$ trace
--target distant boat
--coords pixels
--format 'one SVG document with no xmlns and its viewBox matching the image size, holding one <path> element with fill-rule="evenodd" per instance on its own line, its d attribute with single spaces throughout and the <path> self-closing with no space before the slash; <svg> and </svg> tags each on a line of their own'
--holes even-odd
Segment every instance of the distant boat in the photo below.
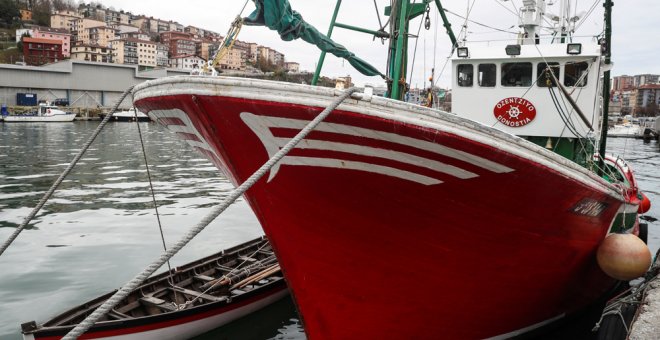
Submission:
<svg viewBox="0 0 660 340">
<path fill-rule="evenodd" d="M 124 122 L 136 121 L 136 112 L 134 108 L 131 109 L 124 111 L 115 112 L 110 120 Z M 137 113 L 137 121 L 144 122 L 152 121 L 151 120 L 148 115 L 143 113 L 138 110 Z M 100 116 L 102 120 L 105 118 L 106 114 L 101 114 Z"/>
<path fill-rule="evenodd" d="M 287 286 L 280 271 L 279 264 L 265 236 L 176 268 L 171 275 L 167 272 L 152 277 L 134 291 L 84 334 L 84 339 L 108 339 L 138 340 L 187 339 L 215 329 L 276 302 L 288 294 Z M 47 339 L 60 339 L 116 292 L 111 292 L 69 310 L 38 326 L 34 321 L 21 324 L 24 340 Z"/>
<path fill-rule="evenodd" d="M 37 112 L 29 114 L 19 115 L 7 115 L 2 118 L 4 122 L 70 122 L 74 120 L 76 115 L 72 113 L 68 113 L 59 109 L 57 106 L 52 105 L 45 103 L 41 103 L 43 104 L 39 104 Z"/>
<path fill-rule="evenodd" d="M 623 124 L 618 124 L 608 130 L 607 137 L 634 138 L 641 137 L 643 131 L 640 125 L 628 122 Z"/>
</svg>

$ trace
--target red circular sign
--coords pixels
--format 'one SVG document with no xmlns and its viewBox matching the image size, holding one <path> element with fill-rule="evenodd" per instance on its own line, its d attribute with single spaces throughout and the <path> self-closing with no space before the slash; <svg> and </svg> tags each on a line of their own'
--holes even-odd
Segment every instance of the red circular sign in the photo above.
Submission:
<svg viewBox="0 0 660 340">
<path fill-rule="evenodd" d="M 536 110 L 533 104 L 524 98 L 515 97 L 511 97 L 502 100 L 495 105 L 494 112 L 495 118 L 501 123 L 510 127 L 522 127 L 532 122 L 536 116 Z"/>
</svg>

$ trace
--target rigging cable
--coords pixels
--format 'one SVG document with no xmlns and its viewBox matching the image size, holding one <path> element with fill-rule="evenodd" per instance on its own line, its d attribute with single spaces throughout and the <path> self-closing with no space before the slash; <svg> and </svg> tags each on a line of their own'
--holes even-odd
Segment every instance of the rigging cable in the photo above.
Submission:
<svg viewBox="0 0 660 340">
<path fill-rule="evenodd" d="M 414 67 L 416 59 L 417 47 L 418 47 L 419 35 L 421 31 L 422 23 L 423 25 L 424 20 L 420 20 L 420 25 L 418 29 L 417 35 L 415 39 L 415 44 L 413 54 L 413 58 L 410 70 L 411 77 L 410 82 L 412 84 L 413 77 L 414 71 Z M 426 47 L 424 47 L 424 68 L 426 67 Z M 422 73 L 423 74 L 422 78 L 424 78 L 424 73 L 425 69 Z M 425 45 L 425 40 L 424 43 Z"/>
<path fill-rule="evenodd" d="M 509 12 L 518 18 L 519 18 L 519 14 L 514 11 L 513 11 L 507 7 L 498 0 L 494 0 L 495 2 L 496 3 Z"/>
<path fill-rule="evenodd" d="M 574 30 L 577 30 L 589 17 L 597 7 L 597 6 L 600 2 L 600 0 L 595 0 L 591 7 L 582 19 L 575 25 Z"/>
<path fill-rule="evenodd" d="M 447 9 L 445 9 L 445 11 L 453 15 L 470 22 L 480 26 L 484 27 L 497 31 L 512 34 L 518 34 L 518 32 L 514 32 L 506 30 L 507 29 L 502 29 L 494 27 L 475 21 L 467 18 L 451 11 Z M 509 27 L 509 29 L 516 27 L 514 26 L 516 25 Z"/>
<path fill-rule="evenodd" d="M 159 229 L 163 248 L 164 251 L 167 251 L 167 248 L 162 225 L 158 209 L 157 201 L 155 196 L 155 192 L 149 166 L 146 150 L 138 118 L 138 110 L 133 106 L 135 117 L 136 126 L 138 131 L 138 134 L 140 141 L 142 153 L 146 169 L 147 176 L 149 184 L 151 196 L 154 208 Z M 172 271 L 169 259 L 167 263 L 170 274 L 170 281 L 171 279 Z M 172 285 L 173 283 L 171 280 L 170 282 Z"/>
<path fill-rule="evenodd" d="M 161 221 L 158 209 L 158 206 L 153 185 L 152 177 L 150 171 L 146 150 L 140 126 L 138 118 L 138 112 L 137 107 L 133 106 L 135 118 L 136 125 L 141 146 L 142 153 L 146 169 L 149 185 L 151 195 L 154 208 L 159 229 L 162 243 L 163 249 L 166 253 L 167 248 L 163 230 Z M 173 272 L 169 258 L 167 261 L 168 273 L 168 283 L 174 288 Z M 176 290 L 173 290 L 175 301 L 177 301 L 177 294 Z M 132 94 L 131 95 L 133 98 L 134 103 L 134 98 Z"/>
</svg>

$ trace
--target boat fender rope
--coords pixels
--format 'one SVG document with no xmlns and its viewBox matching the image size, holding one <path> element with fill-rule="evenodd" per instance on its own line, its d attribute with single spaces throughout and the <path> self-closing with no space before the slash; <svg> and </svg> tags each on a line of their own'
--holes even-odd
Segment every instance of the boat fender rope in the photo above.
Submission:
<svg viewBox="0 0 660 340">
<path fill-rule="evenodd" d="M 276 164 L 285 156 L 320 123 L 343 102 L 358 90 L 353 87 L 345 91 L 327 107 L 269 160 L 256 171 L 243 183 L 229 194 L 219 205 L 215 207 L 195 226 L 188 231 L 177 243 L 172 246 L 140 273 L 132 279 L 99 307 L 62 338 L 64 340 L 72 340 L 76 339 L 92 327 L 101 317 L 105 315 L 121 301 L 140 285 L 187 244 L 235 201 L 240 197 L 258 181 Z"/>
<path fill-rule="evenodd" d="M 0 248 L 0 257 L 4 252 L 14 241 L 41 209 L 50 198 L 59 186 L 72 170 L 89 148 L 109 120 L 129 93 L 133 91 L 134 85 L 126 89 L 112 109 L 110 113 L 103 120 L 68 166 L 56 180 L 37 205 L 10 236 Z"/>
</svg>

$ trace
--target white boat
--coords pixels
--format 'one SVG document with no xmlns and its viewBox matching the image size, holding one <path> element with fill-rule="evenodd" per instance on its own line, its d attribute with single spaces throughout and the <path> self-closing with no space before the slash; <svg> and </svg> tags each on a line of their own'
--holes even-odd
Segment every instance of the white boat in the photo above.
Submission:
<svg viewBox="0 0 660 340">
<path fill-rule="evenodd" d="M 47 103 L 43 103 L 38 105 L 38 110 L 36 113 L 21 115 L 12 115 L 4 116 L 3 119 L 4 122 L 70 122 L 74 120 L 76 115 L 73 113 L 68 113 L 59 109 L 57 106 L 54 106 Z"/>
<path fill-rule="evenodd" d="M 131 109 L 124 111 L 115 112 L 112 116 L 111 120 L 116 121 L 120 121 L 124 122 L 135 121 L 137 118 L 137 121 L 151 121 L 150 117 L 144 113 L 138 110 L 136 116 L 136 111 L 133 107 Z M 105 114 L 100 114 L 102 120 L 105 116 Z"/>
<path fill-rule="evenodd" d="M 608 137 L 631 138 L 636 138 L 642 135 L 643 130 L 639 125 L 628 122 L 623 124 L 618 124 L 608 130 Z"/>
</svg>

